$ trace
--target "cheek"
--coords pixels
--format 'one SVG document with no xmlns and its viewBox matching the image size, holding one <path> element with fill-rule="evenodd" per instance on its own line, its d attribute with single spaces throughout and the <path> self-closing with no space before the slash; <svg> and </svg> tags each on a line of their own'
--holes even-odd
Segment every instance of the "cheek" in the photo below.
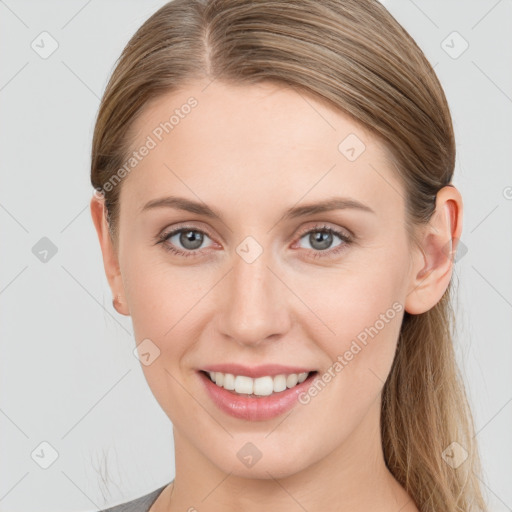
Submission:
<svg viewBox="0 0 512 512">
<path fill-rule="evenodd" d="M 145 338 L 158 340 L 162 350 L 167 349 L 169 345 L 178 348 L 175 344 L 167 343 L 172 339 L 183 339 L 176 334 L 193 318 L 198 301 L 204 293 L 205 284 L 204 276 L 195 275 L 189 268 L 172 265 L 165 259 L 165 250 L 158 248 L 163 253 L 159 255 L 157 249 L 144 252 L 134 252 L 123 261 L 124 266 L 122 270 L 125 291 L 130 308 L 130 312 L 137 342 Z"/>
<path fill-rule="evenodd" d="M 325 436 L 340 440 L 346 438 L 360 423 L 375 402 L 381 392 L 390 371 L 395 355 L 397 341 L 403 316 L 403 308 L 399 301 L 394 300 L 393 288 L 388 282 L 380 291 L 360 280 L 356 283 L 349 283 L 334 296 L 330 296 L 331 302 L 323 310 L 328 322 L 336 334 L 332 335 L 328 332 L 321 336 L 312 329 L 308 334 L 329 357 L 330 361 L 319 374 L 320 381 L 316 386 L 317 391 L 310 390 L 303 403 L 311 402 L 316 411 L 327 411 L 330 419 L 325 421 L 326 429 Z"/>
<path fill-rule="evenodd" d="M 148 385 L 157 401 L 173 423 L 179 425 L 183 418 L 173 415 L 190 407 L 190 394 L 184 390 L 185 383 L 180 368 L 186 354 L 191 348 L 191 340 L 198 339 L 189 329 L 196 328 L 201 310 L 200 298 L 205 294 L 204 286 L 196 285 L 197 279 L 184 269 L 155 259 L 151 261 L 147 257 L 132 254 L 129 260 L 125 261 L 124 276 L 125 290 L 129 304 L 136 345 L 140 345 L 139 356 L 143 372 Z M 144 361 L 144 353 L 149 353 L 148 361 Z"/>
<path fill-rule="evenodd" d="M 319 287 L 313 296 L 309 295 L 314 310 L 328 328 L 322 327 L 324 334 L 320 336 L 318 322 L 308 333 L 329 356 L 332 363 L 339 360 L 343 367 L 342 372 L 350 375 L 346 385 L 366 387 L 368 379 L 382 385 L 387 377 L 394 357 L 403 314 L 403 305 L 401 301 L 401 278 L 396 266 L 374 264 L 361 269 L 357 272 L 342 273 L 335 279 L 330 280 L 327 293 L 319 294 Z"/>
<path fill-rule="evenodd" d="M 367 309 L 354 311 L 352 317 L 346 322 L 341 322 L 336 325 L 337 336 L 331 339 L 327 346 L 322 347 L 330 355 L 332 372 L 343 374 L 345 380 L 344 387 L 348 386 L 357 397 L 361 393 L 377 391 L 385 382 L 389 373 L 395 354 L 398 336 L 403 313 L 396 310 L 402 307 L 396 302 L 394 309 L 391 303 L 386 302 L 379 306 L 372 304 L 368 305 Z"/>
</svg>

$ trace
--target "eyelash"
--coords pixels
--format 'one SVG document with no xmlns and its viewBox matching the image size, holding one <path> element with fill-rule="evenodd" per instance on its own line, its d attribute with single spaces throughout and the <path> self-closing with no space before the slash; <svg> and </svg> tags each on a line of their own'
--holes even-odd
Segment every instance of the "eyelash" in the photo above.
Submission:
<svg viewBox="0 0 512 512">
<path fill-rule="evenodd" d="M 333 249 L 328 249 L 323 251 L 310 249 L 313 253 L 312 258 L 325 257 L 334 257 L 344 250 L 353 242 L 353 238 L 347 235 L 342 232 L 328 226 L 322 225 L 317 225 L 301 234 L 299 240 L 310 233 L 319 232 L 325 232 L 333 234 L 339 237 L 344 243 L 337 246 Z M 161 244 L 165 250 L 179 256 L 188 257 L 195 256 L 201 251 L 200 249 L 188 251 L 183 251 L 165 242 L 177 233 L 190 231 L 197 232 L 212 238 L 208 233 L 204 231 L 191 226 L 183 226 L 166 233 L 162 234 L 157 237 L 157 244 Z"/>
</svg>

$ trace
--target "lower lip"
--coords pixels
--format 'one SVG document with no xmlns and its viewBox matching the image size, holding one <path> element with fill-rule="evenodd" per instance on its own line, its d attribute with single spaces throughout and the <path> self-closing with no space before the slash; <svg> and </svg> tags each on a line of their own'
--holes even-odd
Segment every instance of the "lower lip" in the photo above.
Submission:
<svg viewBox="0 0 512 512">
<path fill-rule="evenodd" d="M 283 414 L 292 408 L 297 403 L 299 395 L 307 390 L 312 383 L 318 372 L 310 373 L 307 379 L 294 387 L 268 396 L 256 397 L 251 397 L 247 395 L 240 395 L 218 386 L 203 372 L 199 371 L 199 375 L 203 382 L 210 397 L 219 408 L 226 413 L 237 418 L 252 421 L 262 421 L 271 419 Z"/>
</svg>

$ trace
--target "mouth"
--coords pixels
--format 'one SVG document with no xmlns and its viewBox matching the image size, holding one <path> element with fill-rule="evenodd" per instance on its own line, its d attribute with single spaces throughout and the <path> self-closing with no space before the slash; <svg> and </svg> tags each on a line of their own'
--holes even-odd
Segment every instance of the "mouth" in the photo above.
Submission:
<svg viewBox="0 0 512 512">
<path fill-rule="evenodd" d="M 315 370 L 298 374 L 265 375 L 257 378 L 252 378 L 245 375 L 238 375 L 219 372 L 213 372 L 206 370 L 198 370 L 197 374 L 204 387 L 206 395 L 220 411 L 237 419 L 249 421 L 264 421 L 273 419 L 284 414 L 301 403 L 300 398 L 313 383 L 319 372 Z"/>
<path fill-rule="evenodd" d="M 260 398 L 279 394 L 296 387 L 318 374 L 318 371 L 312 370 L 308 372 L 292 373 L 284 373 L 276 375 L 267 375 L 255 378 L 244 375 L 237 375 L 230 373 L 216 372 L 200 370 L 200 373 L 204 375 L 207 379 L 218 387 L 230 392 L 233 394 L 251 398 Z"/>
</svg>

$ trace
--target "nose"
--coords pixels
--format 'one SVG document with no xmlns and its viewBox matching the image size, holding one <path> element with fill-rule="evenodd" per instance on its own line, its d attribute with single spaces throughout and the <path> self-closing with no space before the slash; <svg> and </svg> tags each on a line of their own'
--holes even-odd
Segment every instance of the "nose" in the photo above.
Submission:
<svg viewBox="0 0 512 512">
<path fill-rule="evenodd" d="M 219 309 L 216 314 L 217 327 L 222 335 L 245 346 L 258 345 L 267 341 L 276 341 L 290 329 L 291 322 L 289 305 L 290 297 L 290 292 L 276 274 L 271 261 L 266 256 L 264 251 L 260 256 L 250 263 L 236 253 L 233 258 L 233 266 L 231 271 L 223 280 L 222 286 L 218 287 L 217 294 Z"/>
</svg>

